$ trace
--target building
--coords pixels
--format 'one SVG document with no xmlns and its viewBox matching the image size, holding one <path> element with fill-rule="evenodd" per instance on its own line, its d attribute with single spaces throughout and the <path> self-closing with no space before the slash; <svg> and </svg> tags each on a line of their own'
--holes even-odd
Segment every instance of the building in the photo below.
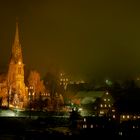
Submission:
<svg viewBox="0 0 140 140">
<path fill-rule="evenodd" d="M 110 116 L 114 118 L 115 118 L 114 108 L 113 108 L 114 100 L 110 93 L 107 91 L 80 91 L 75 94 L 75 95 L 71 100 L 71 106 L 73 107 L 78 106 L 78 109 L 79 107 L 81 113 L 79 113 L 83 116 L 108 116 L 108 117 Z M 112 111 L 113 110 L 113 113 Z"/>
<path fill-rule="evenodd" d="M 64 89 L 65 91 L 67 88 L 67 86 L 69 82 L 68 76 L 67 78 L 66 74 L 62 73 L 60 73 L 60 79 L 59 77 L 60 82 L 59 80 L 60 86 L 62 86 Z"/>
<path fill-rule="evenodd" d="M 11 102 L 10 103 L 15 106 L 22 107 L 23 107 L 27 99 L 26 91 L 26 87 L 24 81 L 24 66 L 22 54 L 22 50 L 19 38 L 19 34 L 18 23 L 16 23 L 16 29 L 14 43 L 13 41 L 11 56 L 9 66 L 7 78 L 8 91 L 10 92 L 9 94 L 10 98 L 9 96 Z"/>
<path fill-rule="evenodd" d="M 11 55 L 10 60 L 8 71 L 6 75 L 5 81 L 1 82 L 1 92 L 3 87 L 3 89 L 6 89 L 5 92 L 6 93 L 0 93 L 1 95 L 2 96 L 6 94 L 7 100 L 7 101 L 5 100 L 3 104 L 6 105 L 6 103 L 8 107 L 15 107 L 22 108 L 26 105 L 27 101 L 27 96 L 28 94 L 26 85 L 25 87 L 24 78 L 24 66 L 22 54 L 22 50 L 19 38 L 19 34 L 18 23 L 16 23 L 16 28 L 14 41 L 12 47 Z M 7 84 L 4 84 L 5 83 Z M 6 86 L 3 86 L 4 85 Z"/>
</svg>

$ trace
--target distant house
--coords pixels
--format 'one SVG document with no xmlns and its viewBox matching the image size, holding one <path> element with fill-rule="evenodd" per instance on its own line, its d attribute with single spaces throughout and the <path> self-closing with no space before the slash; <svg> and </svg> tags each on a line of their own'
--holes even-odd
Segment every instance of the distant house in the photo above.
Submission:
<svg viewBox="0 0 140 140">
<path fill-rule="evenodd" d="M 72 104 L 74 104 L 78 103 L 80 112 L 82 116 L 101 116 L 108 115 L 108 113 L 110 113 L 114 102 L 113 98 L 109 92 L 105 91 L 79 91 L 81 92 L 77 92 L 71 101 Z"/>
<path fill-rule="evenodd" d="M 117 109 L 119 113 L 120 117 L 120 122 L 126 121 L 129 120 L 135 120 L 140 119 L 140 107 L 139 109 L 140 103 L 140 97 L 139 93 L 135 93 L 136 92 L 132 93 L 128 93 L 123 96 L 118 100 L 115 102 L 115 106 Z"/>
</svg>

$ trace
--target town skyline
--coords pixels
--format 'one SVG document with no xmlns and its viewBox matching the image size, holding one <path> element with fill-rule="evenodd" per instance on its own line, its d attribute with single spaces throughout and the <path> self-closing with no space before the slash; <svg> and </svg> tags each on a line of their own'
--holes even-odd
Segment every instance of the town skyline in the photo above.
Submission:
<svg viewBox="0 0 140 140">
<path fill-rule="evenodd" d="M 56 1 L 43 1 L 37 2 L 32 1 L 28 2 L 22 0 L 19 2 L 15 0 L 12 3 L 8 0 L 2 2 L 0 6 L 0 17 L 2 20 L 0 24 L 1 28 L 0 35 L 0 44 L 1 48 L 0 55 L 0 70 L 2 71 L 6 70 L 9 63 L 15 31 L 16 16 L 18 17 L 19 27 L 19 33 L 20 41 L 23 53 L 23 59 L 26 69 L 36 69 L 43 77 L 50 68 L 55 69 L 62 70 L 67 73 L 79 78 L 92 79 L 99 79 L 112 78 L 116 80 L 136 76 L 140 74 L 140 58 L 139 54 L 140 50 L 139 48 L 140 44 L 139 39 L 139 16 L 140 12 L 137 1 L 133 2 L 126 1 L 127 3 L 119 1 L 115 2 L 108 1 L 108 3 L 103 2 L 93 2 L 89 0 L 88 2 L 83 1 L 68 1 L 66 2 L 62 0 L 58 2 Z"/>
</svg>

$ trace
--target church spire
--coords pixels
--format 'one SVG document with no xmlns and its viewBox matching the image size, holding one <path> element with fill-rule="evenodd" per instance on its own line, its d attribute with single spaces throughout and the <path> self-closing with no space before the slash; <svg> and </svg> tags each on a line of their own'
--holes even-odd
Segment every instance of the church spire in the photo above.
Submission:
<svg viewBox="0 0 140 140">
<path fill-rule="evenodd" d="M 22 52 L 20 43 L 19 38 L 19 31 L 18 22 L 16 22 L 16 26 L 15 37 L 12 48 L 12 61 L 15 61 L 17 64 L 18 61 L 22 61 Z"/>
<path fill-rule="evenodd" d="M 16 20 L 16 28 L 15 37 L 14 44 L 19 44 L 19 33 L 18 26 L 18 22 Z"/>
<path fill-rule="evenodd" d="M 9 65 L 8 73 L 7 77 L 8 85 L 8 90 L 10 85 L 11 92 L 14 94 L 12 95 L 14 95 L 12 99 L 11 97 L 11 101 L 10 99 L 12 105 L 15 106 L 15 105 L 19 107 L 23 104 L 20 103 L 26 102 L 26 92 L 24 80 L 24 66 L 22 56 L 22 51 L 20 42 L 19 37 L 19 33 L 18 22 L 16 22 L 16 26 L 15 35 L 13 40 L 12 49 L 11 57 Z M 22 102 L 19 101 L 22 100 Z"/>
</svg>

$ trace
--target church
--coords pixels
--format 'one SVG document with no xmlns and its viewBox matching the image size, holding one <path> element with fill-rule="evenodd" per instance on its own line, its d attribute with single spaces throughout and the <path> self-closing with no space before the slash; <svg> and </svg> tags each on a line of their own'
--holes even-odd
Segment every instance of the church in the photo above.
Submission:
<svg viewBox="0 0 140 140">
<path fill-rule="evenodd" d="M 6 74 L 1 74 L 0 77 L 0 96 L 1 106 L 14 107 L 23 108 L 25 107 L 27 103 L 28 93 L 28 89 L 25 85 L 24 78 L 24 66 L 22 54 L 22 50 L 19 37 L 19 30 L 18 23 L 16 23 L 16 27 L 15 36 L 12 46 L 11 54 L 10 59 L 8 70 Z"/>
</svg>

